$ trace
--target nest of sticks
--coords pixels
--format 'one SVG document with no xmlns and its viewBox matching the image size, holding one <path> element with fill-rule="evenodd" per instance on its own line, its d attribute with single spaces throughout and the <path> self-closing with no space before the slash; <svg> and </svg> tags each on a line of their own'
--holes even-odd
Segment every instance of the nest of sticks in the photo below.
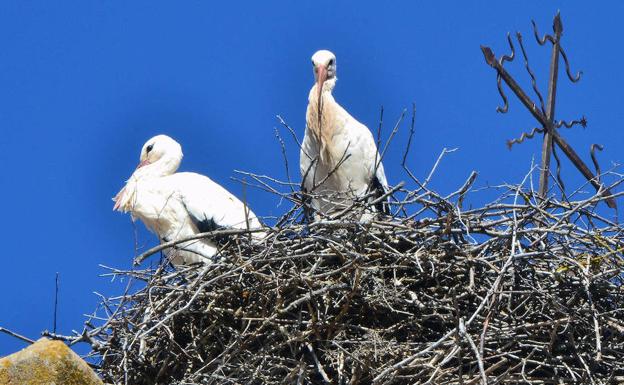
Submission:
<svg viewBox="0 0 624 385">
<path fill-rule="evenodd" d="M 605 197 L 599 194 L 583 199 L 541 199 L 524 185 L 500 186 L 500 198 L 480 208 L 463 208 L 463 202 L 475 178 L 474 173 L 458 191 L 443 197 L 420 183 L 416 190 L 394 189 L 393 216 L 380 216 L 370 221 L 360 221 L 352 214 L 367 208 L 361 201 L 339 216 L 302 225 L 298 204 L 272 227 L 263 243 L 251 243 L 249 233 L 229 231 L 229 241 L 221 250 L 222 260 L 208 267 L 186 267 L 175 269 L 163 262 L 154 268 L 126 271 L 111 269 L 109 275 L 128 278 L 134 285 L 121 296 L 104 299 L 81 333 L 64 338 L 72 342 L 89 342 L 103 380 L 117 384 L 283 384 L 287 383 L 374 384 L 519 384 L 613 383 L 624 380 L 624 303 L 622 267 L 624 247 L 623 227 L 602 215 Z M 174 245 L 164 244 L 145 253 L 140 259 Z M 271 181 L 250 175 L 268 189 Z"/>
</svg>

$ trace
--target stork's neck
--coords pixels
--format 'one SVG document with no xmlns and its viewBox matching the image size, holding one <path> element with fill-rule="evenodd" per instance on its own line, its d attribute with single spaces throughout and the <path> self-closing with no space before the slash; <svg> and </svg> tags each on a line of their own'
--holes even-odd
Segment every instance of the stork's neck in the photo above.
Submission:
<svg viewBox="0 0 624 385">
<path fill-rule="evenodd" d="M 332 139 L 336 131 L 342 129 L 336 120 L 341 109 L 332 96 L 332 91 L 335 85 L 336 79 L 335 77 L 326 81 L 323 85 L 319 101 L 319 95 L 316 83 L 310 91 L 308 108 L 307 113 L 307 128 L 318 143 L 320 147 L 320 157 L 322 161 L 331 163 L 332 159 L 331 149 Z"/>
<path fill-rule="evenodd" d="M 180 164 L 182 157 L 182 152 L 171 155 L 165 155 L 153 163 L 145 165 L 136 169 L 120 192 L 114 197 L 115 204 L 114 209 L 124 212 L 133 211 L 133 209 L 136 197 L 136 193 L 141 181 L 167 176 L 176 172 Z M 134 212 L 133 217 L 134 220 Z"/>
<path fill-rule="evenodd" d="M 321 96 L 324 101 L 330 97 L 332 102 L 333 100 L 332 92 L 336 84 L 337 78 L 335 77 L 325 81 L 322 87 L 322 91 Z M 318 100 L 318 84 L 315 83 L 311 89 L 309 95 L 309 101 L 311 104 L 314 100 L 315 104 Z"/>
<path fill-rule="evenodd" d="M 155 162 L 141 167 L 136 170 L 133 174 L 131 179 L 139 180 L 142 179 L 155 178 L 170 175 L 176 172 L 180 164 L 181 160 L 181 156 L 169 156 L 165 155 Z"/>
</svg>

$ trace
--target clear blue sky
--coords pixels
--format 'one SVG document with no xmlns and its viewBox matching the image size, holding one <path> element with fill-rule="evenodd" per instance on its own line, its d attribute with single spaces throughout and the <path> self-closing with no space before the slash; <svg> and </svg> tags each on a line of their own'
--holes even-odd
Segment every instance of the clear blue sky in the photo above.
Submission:
<svg viewBox="0 0 624 385">
<path fill-rule="evenodd" d="M 432 185 L 444 193 L 455 190 L 473 169 L 481 173 L 476 186 L 520 181 L 541 146 L 535 139 L 508 152 L 505 140 L 536 124 L 525 110 L 513 99 L 509 115 L 494 112 L 499 102 L 493 70 L 485 65 L 479 44 L 489 44 L 498 55 L 507 50 L 505 32 L 521 30 L 541 87 L 545 88 L 549 50 L 537 47 L 531 35 L 530 20 L 534 17 L 543 32 L 551 31 L 552 16 L 560 8 L 565 28 L 563 42 L 574 70 L 583 69 L 585 76 L 577 86 L 561 80 L 556 116 L 571 119 L 586 115 L 590 126 L 562 132 L 589 164 L 589 143 L 608 145 L 600 156 L 603 167 L 624 160 L 622 37 L 623 2 L 552 1 L 430 2 L 329 1 L 295 2 L 26 1 L 0 1 L 0 147 L 3 249 L 0 288 L 0 325 L 36 339 L 41 330 L 52 327 L 55 272 L 60 272 L 59 333 L 82 329 L 83 313 L 91 313 L 99 299 L 91 292 L 118 294 L 123 286 L 98 276 L 105 271 L 98 264 L 129 268 L 134 251 L 134 231 L 129 216 L 112 212 L 112 198 L 136 165 L 140 147 L 147 138 L 160 133 L 170 134 L 182 144 L 185 154 L 181 169 L 204 173 L 240 196 L 242 187 L 230 178 L 235 168 L 286 178 L 279 146 L 273 135 L 279 113 L 303 136 L 308 91 L 314 81 L 309 56 L 322 47 L 336 52 L 338 65 L 337 100 L 368 127 L 377 127 L 380 105 L 385 105 L 386 134 L 402 109 L 417 103 L 416 133 L 410 159 L 415 174 L 424 177 L 443 147 L 459 147 L 459 151 L 447 157 Z M 384 163 L 391 185 L 406 179 L 399 164 L 408 132 L 404 125 Z M 258 215 L 279 215 L 287 209 L 276 198 L 258 191 L 248 191 L 248 199 Z M 582 180 L 569 161 L 563 160 L 564 174 L 569 186 L 578 186 Z M 0 356 L 25 345 L 0 333 Z M 157 240 L 139 226 L 139 247 L 153 246 Z M 289 140 L 291 172 L 298 177 L 298 151 Z M 528 84 L 520 60 L 508 67 Z"/>
</svg>

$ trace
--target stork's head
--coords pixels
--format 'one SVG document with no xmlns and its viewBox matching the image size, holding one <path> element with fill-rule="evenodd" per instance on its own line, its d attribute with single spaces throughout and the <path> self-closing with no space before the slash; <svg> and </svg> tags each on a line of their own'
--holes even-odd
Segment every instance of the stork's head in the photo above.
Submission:
<svg viewBox="0 0 624 385">
<path fill-rule="evenodd" d="M 136 169 L 126 184 L 113 199 L 115 202 L 113 209 L 126 212 L 131 210 L 131 202 L 135 193 L 137 184 L 141 179 L 148 178 L 159 177 L 173 174 L 178 168 L 183 156 L 181 146 L 174 140 L 168 136 L 164 135 L 158 135 L 148 140 L 143 146 L 140 155 L 140 161 Z"/>
<path fill-rule="evenodd" d="M 141 151 L 139 164 L 135 173 L 145 169 L 143 173 L 160 176 L 172 174 L 177 170 L 183 156 L 182 150 L 180 144 L 170 137 L 166 135 L 157 135 L 148 140 L 143 146 Z M 148 168 L 145 166 L 151 166 Z"/>
<path fill-rule="evenodd" d="M 336 77 L 336 58 L 334 54 L 327 50 L 318 50 L 312 57 L 313 68 L 319 99 L 324 86 L 326 90 L 331 91 L 335 85 Z"/>
</svg>

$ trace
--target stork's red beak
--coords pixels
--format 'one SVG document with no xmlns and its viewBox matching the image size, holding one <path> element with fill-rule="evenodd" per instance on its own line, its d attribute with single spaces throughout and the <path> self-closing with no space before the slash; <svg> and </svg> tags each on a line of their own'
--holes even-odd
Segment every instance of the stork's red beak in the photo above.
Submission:
<svg viewBox="0 0 624 385">
<path fill-rule="evenodd" d="M 327 69 L 325 65 L 319 64 L 317 67 L 317 81 L 318 103 L 319 113 L 320 115 L 321 99 L 322 87 L 327 78 Z"/>
<path fill-rule="evenodd" d="M 137 165 L 136 169 L 137 168 L 138 169 L 151 163 L 146 159 L 142 161 Z"/>
</svg>

